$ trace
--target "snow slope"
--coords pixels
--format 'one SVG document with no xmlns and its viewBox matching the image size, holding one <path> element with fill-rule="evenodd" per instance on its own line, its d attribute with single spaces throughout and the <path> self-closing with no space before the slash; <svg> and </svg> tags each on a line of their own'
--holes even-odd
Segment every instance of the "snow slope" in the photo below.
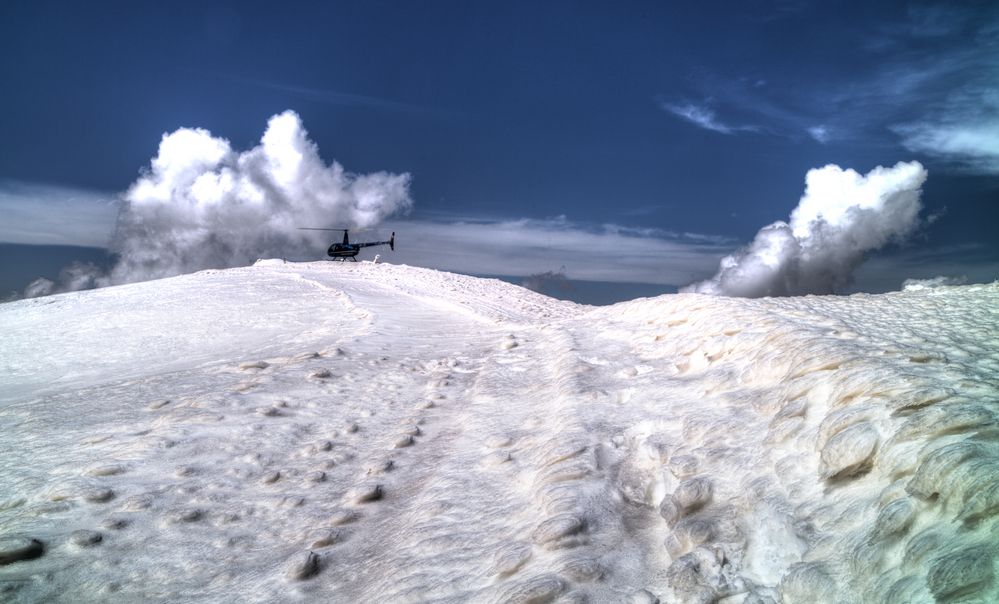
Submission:
<svg viewBox="0 0 999 604">
<path fill-rule="evenodd" d="M 4 304 L 0 318 L 0 600 L 451 602 L 917 602 L 996 601 L 999 497 L 999 285 L 950 287 L 875 296 L 739 299 L 680 294 L 595 308 L 553 300 L 506 283 L 396 265 L 261 262 L 254 266 Z"/>
</svg>

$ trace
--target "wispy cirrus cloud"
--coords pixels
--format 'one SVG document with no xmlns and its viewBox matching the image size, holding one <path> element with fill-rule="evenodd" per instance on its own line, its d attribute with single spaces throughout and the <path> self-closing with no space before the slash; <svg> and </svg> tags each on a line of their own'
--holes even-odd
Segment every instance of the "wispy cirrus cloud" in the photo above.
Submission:
<svg viewBox="0 0 999 604">
<path fill-rule="evenodd" d="M 725 134 L 732 134 L 735 130 L 731 127 L 718 121 L 717 117 L 714 111 L 707 107 L 690 104 L 675 104 L 661 103 L 661 107 L 665 110 L 701 128 Z"/>
<path fill-rule="evenodd" d="M 4 218 L 0 223 L 0 242 L 26 244 L 53 245 L 68 245 L 103 248 L 107 246 L 120 204 L 116 193 L 98 191 L 47 184 L 0 180 L 0 213 Z"/>
<path fill-rule="evenodd" d="M 999 65 L 980 64 L 971 57 L 954 58 L 951 73 L 967 74 L 964 81 L 953 85 L 950 91 L 926 106 L 925 111 L 917 117 L 891 125 L 890 130 L 899 136 L 902 144 L 909 150 L 937 157 L 974 172 L 999 174 Z"/>
<path fill-rule="evenodd" d="M 706 104 L 682 103 L 676 104 L 665 102 L 660 102 L 660 108 L 701 128 L 720 133 L 730 135 L 739 132 L 753 132 L 759 130 L 755 125 L 738 125 L 723 123 L 718 117 L 716 111 Z"/>
<path fill-rule="evenodd" d="M 690 96 L 706 99 L 703 103 L 676 103 L 662 107 L 706 129 L 733 135 L 741 130 L 822 144 L 844 143 L 898 146 L 968 171 L 999 175 L 999 62 L 999 5 L 937 5 L 912 6 L 891 22 L 876 31 L 858 31 L 858 37 L 850 43 L 856 70 L 826 72 L 822 63 L 798 72 L 731 74 L 699 69 L 691 80 Z M 734 127 L 739 123 L 752 124 L 751 128 Z"/>
<path fill-rule="evenodd" d="M 583 225 L 561 217 L 542 219 L 484 219 L 453 217 L 447 220 L 434 221 L 422 220 L 391 221 L 384 226 L 397 232 L 396 250 L 388 256 L 392 262 L 410 264 L 469 274 L 524 276 L 560 271 L 578 280 L 676 285 L 685 284 L 713 270 L 720 258 L 737 246 L 737 242 L 725 237 L 672 232 L 615 225 Z"/>
<path fill-rule="evenodd" d="M 976 114 L 955 115 L 951 114 L 935 120 L 919 121 L 896 125 L 892 129 L 902 137 L 902 143 L 908 150 L 934 155 L 960 165 L 971 171 L 985 173 L 999 174 L 999 118 L 989 119 Z"/>
<path fill-rule="evenodd" d="M 806 131 L 811 138 L 817 142 L 825 144 L 830 141 L 832 137 L 832 133 L 828 127 L 819 125 L 817 126 L 808 127 Z"/>
<path fill-rule="evenodd" d="M 266 89 L 287 94 L 291 97 L 331 105 L 350 107 L 361 107 L 392 112 L 433 115 L 446 115 L 444 111 L 419 105 L 388 99 L 336 90 L 236 76 L 225 76 L 230 80 L 254 87 Z"/>
<path fill-rule="evenodd" d="M 999 174 L 999 64 L 994 60 L 999 52 L 999 4 L 982 6 L 926 5 L 909 7 L 905 21 L 890 25 L 871 44 L 872 51 L 881 53 L 885 58 L 884 67 L 868 82 L 843 99 L 846 104 L 853 101 L 868 113 L 879 116 L 906 149 L 933 157 L 969 171 L 988 174 Z"/>
</svg>

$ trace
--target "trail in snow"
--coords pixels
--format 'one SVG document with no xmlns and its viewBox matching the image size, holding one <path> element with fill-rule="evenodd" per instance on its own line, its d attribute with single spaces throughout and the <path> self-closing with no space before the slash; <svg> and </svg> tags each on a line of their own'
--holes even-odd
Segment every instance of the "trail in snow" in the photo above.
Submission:
<svg viewBox="0 0 999 604">
<path fill-rule="evenodd" d="M 101 599 L 143 600 L 544 602 L 551 601 L 777 602 L 972 601 L 998 597 L 995 576 L 998 498 L 999 286 L 972 286 L 883 295 L 744 300 L 678 294 L 595 309 L 553 300 L 504 283 L 400 266 L 262 261 L 255 266 L 3 305 L 0 392 L 0 558 L 27 558 L 35 539 L 45 544 L 41 556 L 0 565 L 0 594 L 15 601 Z"/>
</svg>

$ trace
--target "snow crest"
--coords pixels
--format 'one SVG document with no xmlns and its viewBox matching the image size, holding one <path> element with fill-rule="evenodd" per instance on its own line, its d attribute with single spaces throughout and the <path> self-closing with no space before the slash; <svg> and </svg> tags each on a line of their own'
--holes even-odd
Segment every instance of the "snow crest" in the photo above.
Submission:
<svg viewBox="0 0 999 604">
<path fill-rule="evenodd" d="M 560 302 L 505 283 L 389 264 L 263 263 L 248 267 L 12 303 L 0 308 L 6 336 L 0 343 L 0 480 L 0 592 L 5 600 L 267 600 L 502 602 L 866 602 L 995 601 L 999 501 L 999 341 L 999 285 L 933 288 L 875 296 L 742 299 L 683 294 L 595 308 Z"/>
</svg>

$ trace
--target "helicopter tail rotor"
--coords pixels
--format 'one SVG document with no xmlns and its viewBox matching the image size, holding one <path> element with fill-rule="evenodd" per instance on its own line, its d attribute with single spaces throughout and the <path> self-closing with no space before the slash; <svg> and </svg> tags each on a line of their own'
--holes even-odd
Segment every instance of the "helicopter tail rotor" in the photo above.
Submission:
<svg viewBox="0 0 999 604">
<path fill-rule="evenodd" d="M 389 241 L 390 248 L 393 252 L 394 250 L 394 240 L 395 234 L 393 231 Z"/>
</svg>

